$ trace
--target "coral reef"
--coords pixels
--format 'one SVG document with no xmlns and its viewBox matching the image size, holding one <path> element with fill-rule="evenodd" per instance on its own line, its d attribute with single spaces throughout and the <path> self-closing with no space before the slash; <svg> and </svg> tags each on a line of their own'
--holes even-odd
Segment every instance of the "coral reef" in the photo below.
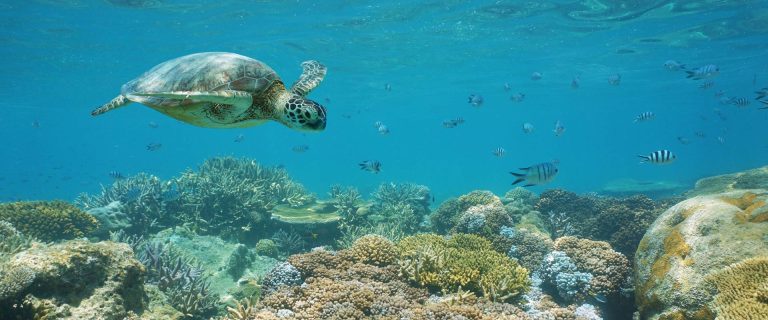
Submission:
<svg viewBox="0 0 768 320">
<path fill-rule="evenodd" d="M 277 244 L 273 240 L 269 239 L 261 239 L 256 243 L 255 250 L 256 254 L 273 258 L 277 258 L 279 253 L 279 248 Z"/>
<path fill-rule="evenodd" d="M 300 271 L 288 262 L 283 262 L 278 264 L 263 277 L 262 284 L 262 291 L 265 295 L 273 292 L 282 286 L 288 286 L 300 284 L 302 280 Z"/>
<path fill-rule="evenodd" d="M 98 221 L 92 216 L 72 205 L 62 201 L 35 201 L 33 202 L 24 202 L 4 203 L 0 204 L 0 219 L 9 223 L 17 230 L 23 234 L 45 241 L 55 241 L 85 237 L 98 228 Z"/>
<path fill-rule="evenodd" d="M 538 232 L 533 232 L 526 229 L 522 229 L 516 230 L 509 227 L 502 227 L 500 233 L 501 237 L 494 241 L 493 245 L 496 250 L 502 252 L 506 251 L 509 257 L 516 260 L 520 265 L 531 271 L 537 271 L 546 255 L 553 250 L 554 243 L 548 236 Z"/>
<path fill-rule="evenodd" d="M 8 222 L 0 220 L 0 263 L 4 262 L 13 255 L 28 248 L 32 243 L 32 239 L 20 233 Z"/>
<path fill-rule="evenodd" d="M 457 223 L 451 230 L 452 233 L 468 233 L 477 234 L 491 240 L 499 235 L 501 228 L 505 226 L 512 226 L 513 222 L 506 210 L 500 203 L 491 203 L 493 204 L 471 206 L 457 217 Z"/>
<path fill-rule="evenodd" d="M 236 280 L 240 278 L 249 265 L 255 260 L 252 254 L 244 244 L 237 244 L 229 257 L 227 261 L 226 269 L 229 274 Z"/>
<path fill-rule="evenodd" d="M 613 248 L 626 255 L 632 257 L 642 236 L 655 218 L 671 205 L 670 201 L 664 201 L 656 202 L 646 196 L 638 195 L 622 199 L 589 195 L 580 196 L 572 192 L 559 189 L 544 191 L 535 207 L 537 211 L 541 212 L 544 220 L 548 222 L 548 228 L 554 238 L 565 236 L 573 236 L 609 242 Z"/>
<path fill-rule="evenodd" d="M 400 256 L 398 263 L 401 275 L 416 284 L 437 292 L 443 291 L 453 292 L 460 288 L 466 289 L 493 301 L 506 301 L 514 299 L 527 290 L 529 285 L 528 271 L 507 257 L 493 250 L 489 241 L 479 236 L 467 234 L 454 234 L 451 238 L 447 239 L 435 235 L 423 234 L 404 238 L 397 246 Z"/>
<path fill-rule="evenodd" d="M 109 236 L 110 232 L 115 232 L 119 231 L 124 232 L 124 230 L 129 230 L 133 227 L 130 217 L 126 212 L 125 206 L 119 201 L 114 201 L 103 207 L 92 208 L 85 211 L 90 215 L 94 216 L 99 223 L 99 228 L 93 232 L 93 235 L 101 238 L 105 238 Z"/>
<path fill-rule="evenodd" d="M 306 245 L 306 241 L 296 232 L 292 230 L 287 231 L 280 229 L 274 233 L 271 239 L 277 246 L 279 249 L 280 254 L 287 256 L 291 254 L 300 252 L 304 249 Z"/>
<path fill-rule="evenodd" d="M 622 254 L 613 250 L 608 243 L 600 241 L 595 241 L 573 237 L 562 237 L 555 241 L 554 249 L 565 253 L 573 262 L 579 271 L 587 272 L 592 275 L 590 283 L 591 294 L 612 298 L 622 293 L 623 288 L 632 287 L 628 282 L 631 271 L 628 259 Z"/>
<path fill-rule="evenodd" d="M 463 213 L 472 206 L 496 204 L 503 205 L 500 198 L 496 196 L 490 191 L 473 191 L 468 194 L 460 196 L 459 198 L 446 200 L 429 216 L 430 223 L 433 230 L 439 234 L 443 234 L 447 233 L 456 226 Z"/>
<path fill-rule="evenodd" d="M 697 181 L 694 189 L 684 194 L 688 197 L 692 197 L 701 195 L 714 194 L 737 190 L 758 189 L 768 189 L 768 166 L 740 172 L 704 178 Z"/>
<path fill-rule="evenodd" d="M 259 227 L 265 228 L 270 217 L 270 211 L 275 205 L 286 204 L 297 207 L 313 202 L 315 198 L 305 190 L 303 186 L 291 180 L 284 168 L 265 167 L 252 160 L 227 157 L 206 159 L 197 172 L 189 170 L 173 181 L 181 192 L 181 200 L 185 205 L 180 207 L 177 213 L 180 220 L 193 228 L 197 233 L 219 235 L 229 238 L 239 239 Z"/>
<path fill-rule="evenodd" d="M 367 235 L 358 239 L 349 250 L 350 254 L 356 262 L 357 262 L 379 266 L 386 266 L 394 263 L 398 256 L 395 246 L 391 241 L 384 237 L 377 235 Z"/>
<path fill-rule="evenodd" d="M 589 295 L 589 291 L 591 288 L 592 274 L 585 272 L 580 272 L 570 257 L 561 251 L 553 251 L 545 257 L 540 273 L 543 283 L 552 287 L 559 297 L 563 299 L 567 302 L 576 302 L 585 300 Z"/>
<path fill-rule="evenodd" d="M 707 281 L 712 283 L 717 287 L 717 292 L 712 303 L 712 310 L 717 319 L 727 320 L 748 319 L 768 319 L 768 256 L 746 259 L 707 276 Z"/>
<path fill-rule="evenodd" d="M 12 312 L 22 318 L 37 319 L 119 319 L 136 316 L 145 309 L 143 280 L 145 273 L 144 268 L 133 256 L 133 252 L 127 245 L 110 242 L 91 243 L 83 241 L 70 241 L 50 246 L 37 245 L 17 254 L 0 266 L 3 271 L 3 276 L 0 280 L 0 314 Z"/>
<path fill-rule="evenodd" d="M 369 212 L 366 216 L 366 223 L 374 225 L 385 224 L 390 225 L 394 225 L 408 234 L 412 234 L 422 229 L 424 224 L 424 219 L 429 213 L 429 206 L 431 197 L 429 189 L 425 186 L 408 183 L 386 183 L 380 185 L 377 191 L 372 194 L 372 205 Z"/>
<path fill-rule="evenodd" d="M 644 319 L 660 319 L 675 316 L 679 318 L 708 318 L 703 316 L 715 312 L 711 308 L 714 298 L 711 282 L 705 280 L 707 276 L 734 264 L 751 258 L 768 255 L 768 243 L 764 232 L 768 227 L 768 208 L 765 204 L 768 199 L 768 193 L 764 190 L 741 190 L 726 193 L 694 197 L 679 203 L 666 211 L 655 221 L 641 241 L 635 259 L 635 296 L 640 315 Z"/>
<path fill-rule="evenodd" d="M 99 194 L 95 195 L 81 194 L 75 201 L 76 205 L 88 211 L 95 210 L 107 224 L 104 231 L 114 231 L 110 224 L 111 220 L 118 224 L 126 224 L 130 226 L 126 231 L 131 234 L 144 234 L 150 231 L 154 232 L 178 223 L 177 216 L 173 214 L 184 206 L 180 201 L 181 194 L 174 182 L 162 182 L 158 177 L 144 173 L 140 173 L 134 176 L 115 180 L 111 186 L 107 187 L 102 186 Z M 114 212 L 115 206 L 119 206 L 119 213 Z M 127 218 L 122 218 L 123 214 Z"/>
</svg>

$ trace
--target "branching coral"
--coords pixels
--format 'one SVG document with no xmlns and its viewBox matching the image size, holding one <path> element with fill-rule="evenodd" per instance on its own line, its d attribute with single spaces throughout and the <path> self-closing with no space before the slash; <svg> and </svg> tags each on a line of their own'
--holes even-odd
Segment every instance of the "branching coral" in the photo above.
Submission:
<svg viewBox="0 0 768 320">
<path fill-rule="evenodd" d="M 437 291 L 453 291 L 462 288 L 484 295 L 487 299 L 502 301 L 510 300 L 525 292 L 529 285 L 527 270 L 508 258 L 492 250 L 490 242 L 476 235 L 456 234 L 447 240 L 435 235 L 417 235 L 403 239 L 398 245 L 400 256 L 398 263 L 402 275 L 407 279 L 419 285 Z"/>
<path fill-rule="evenodd" d="M 0 220 L 0 264 L 2 264 L 8 257 L 25 249 L 31 245 L 32 241 L 29 237 L 25 236 L 19 232 L 8 222 Z"/>
<path fill-rule="evenodd" d="M 361 197 L 357 189 L 353 187 L 344 188 L 339 185 L 333 185 L 329 191 L 330 201 L 335 208 L 337 209 L 341 218 L 341 223 L 340 228 L 347 229 L 354 226 L 363 224 L 365 221 L 365 216 L 360 213 Z"/>
<path fill-rule="evenodd" d="M 180 220 L 194 227 L 199 232 L 206 234 L 219 234 L 231 237 L 237 237 L 251 230 L 255 226 L 266 221 L 269 217 L 269 210 L 280 203 L 292 206 L 301 206 L 314 201 L 314 196 L 306 192 L 303 186 L 291 180 L 286 171 L 281 168 L 263 166 L 251 160 L 228 157 L 207 159 L 196 172 L 189 170 L 174 181 L 181 193 L 181 200 L 184 204 L 177 214 Z"/>
<path fill-rule="evenodd" d="M 381 236 L 393 242 L 397 242 L 406 236 L 406 235 L 399 225 L 389 224 L 375 224 L 377 225 L 361 226 L 355 226 L 351 228 L 346 228 L 341 230 L 341 237 L 337 241 L 337 246 L 343 249 L 351 247 L 358 238 L 370 234 Z"/>
<path fill-rule="evenodd" d="M 424 217 L 429 214 L 429 206 L 431 197 L 429 189 L 425 186 L 406 183 L 397 184 L 393 183 L 381 184 L 378 189 L 373 195 L 373 204 L 370 215 L 367 217 L 367 221 L 372 224 L 390 224 L 397 225 L 399 228 L 407 233 L 414 233 L 420 230 L 423 224 Z"/>
<path fill-rule="evenodd" d="M 143 234 L 149 231 L 157 231 L 177 223 L 176 217 L 173 213 L 183 207 L 179 199 L 182 195 L 174 183 L 162 181 L 157 177 L 143 172 L 127 178 L 115 180 L 112 185 L 108 187 L 102 186 L 100 194 L 94 195 L 82 194 L 74 201 L 78 206 L 86 210 L 104 208 L 116 203 L 120 204 L 121 210 L 127 217 L 130 223 L 128 232 L 134 234 Z"/>
<path fill-rule="evenodd" d="M 6 221 L 23 234 L 46 241 L 54 241 L 84 237 L 88 235 L 98 227 L 98 222 L 93 216 L 89 215 L 71 204 L 61 201 L 38 201 L 34 202 L 17 202 L 0 204 L 0 220 Z"/>
</svg>

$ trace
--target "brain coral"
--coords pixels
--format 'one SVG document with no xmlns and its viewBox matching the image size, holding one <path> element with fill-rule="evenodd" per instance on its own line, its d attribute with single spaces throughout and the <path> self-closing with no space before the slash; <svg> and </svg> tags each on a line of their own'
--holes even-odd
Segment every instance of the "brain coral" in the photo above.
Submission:
<svg viewBox="0 0 768 320">
<path fill-rule="evenodd" d="M 664 212 L 653 224 L 641 241 L 635 259 L 636 302 L 642 319 L 679 318 L 708 318 L 709 313 L 718 312 L 718 307 L 712 308 L 713 295 L 711 281 L 705 281 L 708 277 L 733 264 L 759 256 L 768 256 L 768 243 L 765 238 L 768 227 L 768 193 L 764 190 L 741 190 L 726 193 L 695 197 L 681 202 Z M 725 282 L 714 280 L 719 285 Z"/>
<path fill-rule="evenodd" d="M 17 202 L 0 204 L 0 220 L 4 220 L 10 223 L 22 234 L 40 239 L 44 241 L 54 241 L 84 237 L 88 235 L 98 227 L 98 223 L 95 218 L 72 205 L 62 201 L 35 201 L 33 202 Z"/>
</svg>

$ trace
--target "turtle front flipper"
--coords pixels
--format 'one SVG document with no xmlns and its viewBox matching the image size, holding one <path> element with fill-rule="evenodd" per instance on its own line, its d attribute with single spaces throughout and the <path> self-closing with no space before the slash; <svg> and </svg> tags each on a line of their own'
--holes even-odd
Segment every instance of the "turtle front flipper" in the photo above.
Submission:
<svg viewBox="0 0 768 320">
<path fill-rule="evenodd" d="M 291 92 L 304 97 L 311 92 L 314 88 L 318 86 L 325 76 L 327 69 L 325 66 L 314 60 L 311 60 L 300 63 L 303 69 L 303 72 L 297 81 L 291 86 Z"/>
<path fill-rule="evenodd" d="M 229 90 L 224 90 L 220 91 L 209 91 L 205 92 L 189 91 L 158 92 L 156 93 L 132 93 L 131 95 L 146 97 L 153 97 L 180 100 L 184 100 L 188 99 L 197 102 L 207 102 L 215 104 L 230 105 L 234 107 L 233 111 L 239 114 L 244 112 L 253 104 L 253 98 L 251 94 L 243 91 Z"/>
<path fill-rule="evenodd" d="M 127 97 L 121 94 L 113 99 L 109 102 L 94 110 L 91 113 L 92 116 L 96 116 L 112 110 L 129 104 L 133 101 L 128 100 Z"/>
</svg>

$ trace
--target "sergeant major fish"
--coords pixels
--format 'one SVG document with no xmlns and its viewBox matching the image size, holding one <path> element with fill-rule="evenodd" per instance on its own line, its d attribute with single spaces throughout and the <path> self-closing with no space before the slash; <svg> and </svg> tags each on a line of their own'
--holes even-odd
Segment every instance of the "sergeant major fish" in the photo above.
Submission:
<svg viewBox="0 0 768 320">
<path fill-rule="evenodd" d="M 648 155 L 638 155 L 638 157 L 642 158 L 641 163 L 646 162 L 656 164 L 668 164 L 673 162 L 676 160 L 676 156 L 672 152 L 668 150 L 660 150 L 652 152 Z"/>
<path fill-rule="evenodd" d="M 472 105 L 473 106 L 478 107 L 482 105 L 484 101 L 483 97 L 481 95 L 477 94 L 472 94 L 468 96 L 468 103 Z"/>
<path fill-rule="evenodd" d="M 499 147 L 495 149 L 494 149 L 492 153 L 494 156 L 499 157 L 503 157 L 505 154 L 505 150 L 503 147 Z"/>
<path fill-rule="evenodd" d="M 375 174 L 379 173 L 381 170 L 381 164 L 379 161 L 375 160 L 367 160 L 360 163 L 359 164 L 361 170 L 367 171 L 371 172 Z"/>
<path fill-rule="evenodd" d="M 692 78 L 690 79 L 698 80 L 710 78 L 717 76 L 719 73 L 719 66 L 712 64 L 708 64 L 710 65 L 705 65 L 694 70 L 686 70 L 687 78 Z"/>
<path fill-rule="evenodd" d="M 655 118 L 655 114 L 653 112 L 647 111 L 645 112 L 644 112 L 635 117 L 634 122 L 641 122 L 651 120 Z"/>
<path fill-rule="evenodd" d="M 527 134 L 532 133 L 534 130 L 534 126 L 530 123 L 524 123 L 522 127 L 523 132 Z"/>
<path fill-rule="evenodd" d="M 523 187 L 540 185 L 552 181 L 559 172 L 556 162 L 545 162 L 524 168 L 519 168 L 524 172 L 520 173 L 510 172 L 516 179 L 512 184 L 514 185 L 524 181 L 527 183 Z"/>
<path fill-rule="evenodd" d="M 686 68 L 685 67 L 685 65 L 678 62 L 674 60 L 667 60 L 663 65 L 667 70 L 671 71 L 675 71 Z"/>
</svg>

